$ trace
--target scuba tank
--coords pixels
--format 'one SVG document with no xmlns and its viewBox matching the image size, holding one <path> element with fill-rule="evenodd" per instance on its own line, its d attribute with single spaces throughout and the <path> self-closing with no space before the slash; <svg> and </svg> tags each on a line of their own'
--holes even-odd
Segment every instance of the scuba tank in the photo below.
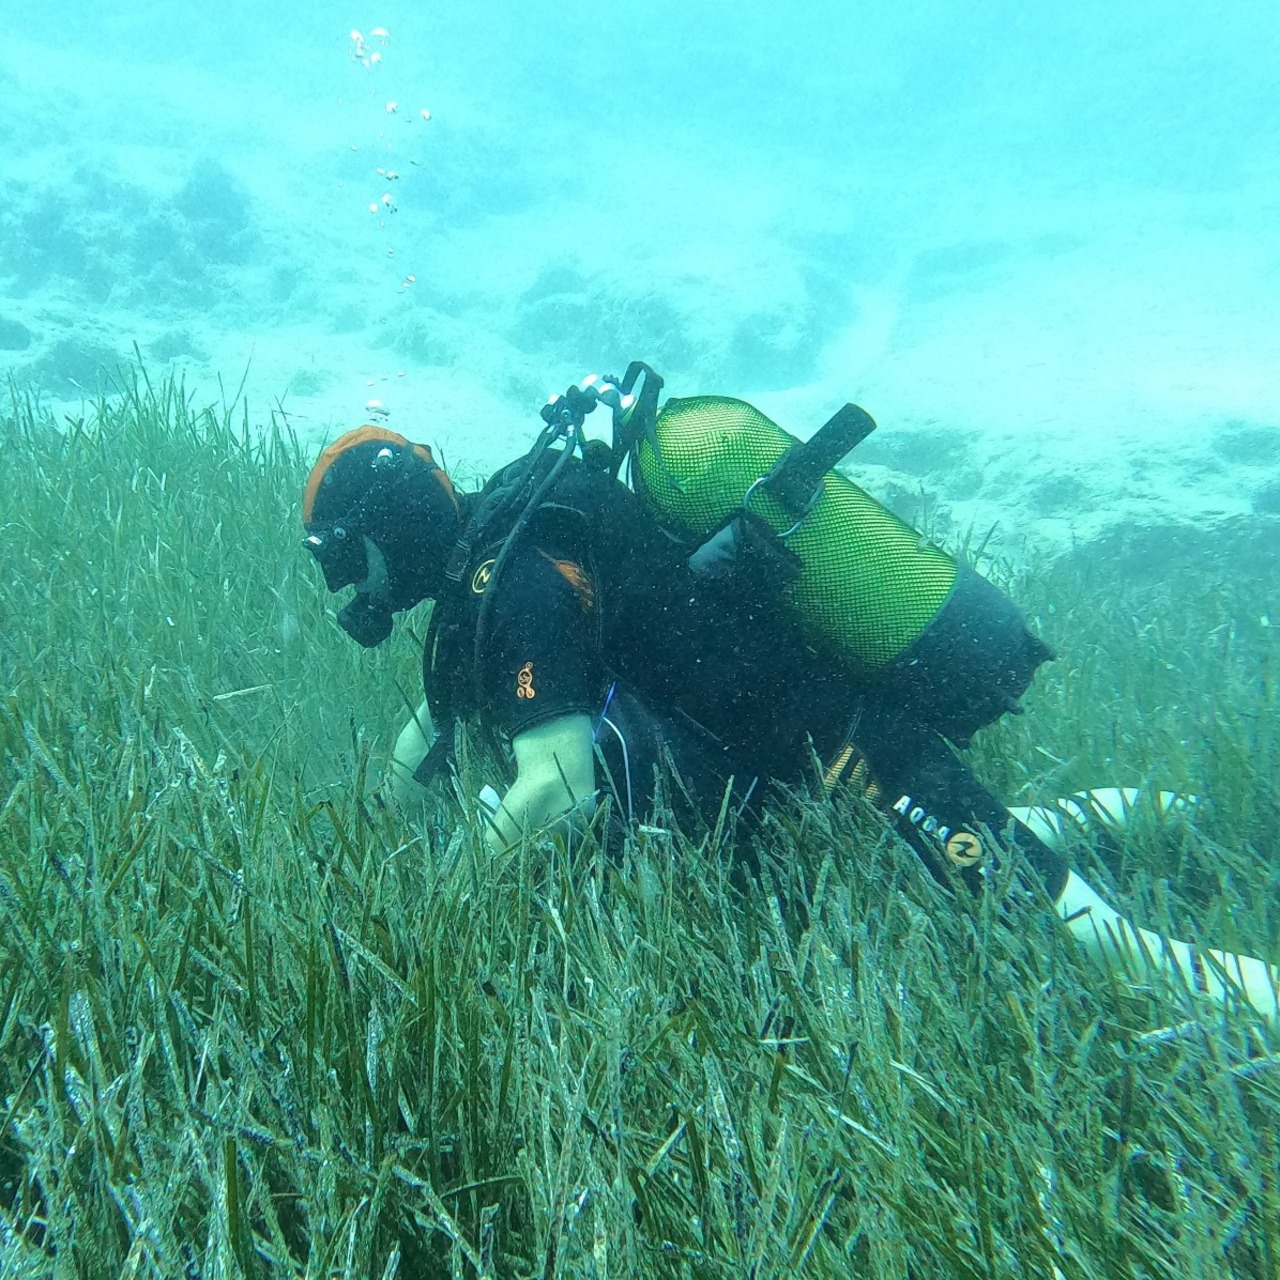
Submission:
<svg viewBox="0 0 1280 1280">
<path fill-rule="evenodd" d="M 549 502 L 577 448 L 590 468 L 617 476 L 625 464 L 637 497 L 685 556 L 693 582 L 766 604 L 790 619 L 814 651 L 914 720 L 961 744 L 1005 712 L 1020 713 L 1018 700 L 1052 650 L 1029 631 L 1013 601 L 974 570 L 929 542 L 834 467 L 877 426 L 865 410 L 847 403 L 804 444 L 743 400 L 709 396 L 658 402 L 663 381 L 649 366 L 634 361 L 620 380 L 592 375 L 541 409 L 546 428 L 529 454 L 490 483 L 451 555 L 445 579 L 459 585 L 473 552 L 495 527 L 509 529 L 499 540 L 481 605 L 473 645 L 477 680 L 494 594 L 513 549 L 540 508 Z M 599 403 L 613 410 L 613 445 L 583 440 L 582 423 Z"/>
<path fill-rule="evenodd" d="M 1012 600 L 969 567 L 932 544 L 834 467 L 877 425 L 863 409 L 848 403 L 804 444 L 742 400 L 713 396 L 669 400 L 658 409 L 662 379 L 638 361 L 621 380 L 588 379 L 583 384 L 614 413 L 613 470 L 627 461 L 634 489 L 668 533 L 689 547 L 688 563 L 695 577 L 734 582 L 743 590 L 766 591 L 816 649 L 848 671 L 852 680 L 877 687 L 919 721 L 961 743 L 1005 712 L 1019 712 L 1018 700 L 1051 650 L 1029 631 Z"/>
<path fill-rule="evenodd" d="M 812 641 L 862 673 L 878 669 L 908 648 L 936 618 L 955 585 L 958 563 L 941 549 L 922 542 L 920 535 L 840 473 L 827 469 L 801 497 L 804 506 L 792 507 L 766 479 L 799 442 L 750 404 L 721 396 L 668 400 L 655 420 L 652 435 L 638 439 L 634 457 L 634 485 L 664 526 L 701 546 L 745 511 L 756 518 L 750 529 L 763 532 L 762 524 L 793 553 L 799 568 L 781 590 L 784 602 Z M 745 536 L 741 527 L 728 534 L 739 544 Z M 710 551 L 694 564 L 709 563 Z"/>
</svg>

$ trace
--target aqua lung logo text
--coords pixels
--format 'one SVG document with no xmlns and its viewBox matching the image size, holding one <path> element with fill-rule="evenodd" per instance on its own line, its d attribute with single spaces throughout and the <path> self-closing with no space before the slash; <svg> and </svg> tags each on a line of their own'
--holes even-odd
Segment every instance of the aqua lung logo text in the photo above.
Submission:
<svg viewBox="0 0 1280 1280">
<path fill-rule="evenodd" d="M 926 834 L 936 835 L 939 840 L 945 844 L 951 832 L 949 827 L 941 824 L 921 805 L 913 804 L 911 796 L 903 794 L 892 806 L 892 810 L 900 814 Z"/>
<path fill-rule="evenodd" d="M 965 831 L 953 832 L 950 827 L 940 822 L 921 805 L 914 803 L 911 795 L 903 794 L 891 805 L 891 810 L 903 816 L 923 833 L 933 836 L 938 840 L 949 860 L 955 865 L 962 868 L 972 866 L 981 860 L 983 853 L 981 841 L 973 833 Z"/>
</svg>

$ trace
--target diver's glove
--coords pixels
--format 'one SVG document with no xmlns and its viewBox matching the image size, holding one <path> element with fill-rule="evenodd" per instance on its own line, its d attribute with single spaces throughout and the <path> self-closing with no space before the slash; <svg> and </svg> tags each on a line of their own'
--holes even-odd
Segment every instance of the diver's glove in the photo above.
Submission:
<svg viewBox="0 0 1280 1280">
<path fill-rule="evenodd" d="M 1280 970 L 1256 958 L 1213 950 L 1196 951 L 1189 943 L 1136 927 L 1107 903 L 1076 873 L 1070 872 L 1054 907 L 1070 932 L 1088 954 L 1129 980 L 1162 981 L 1203 994 L 1220 1006 L 1247 1006 L 1273 1025 L 1280 1025 Z"/>
<path fill-rule="evenodd" d="M 524 835 L 553 828 L 562 817 L 575 821 L 585 805 L 594 810 L 596 791 L 594 749 L 590 716 L 575 713 L 546 720 L 516 734 L 511 741 L 516 765 L 516 778 L 491 817 L 484 820 L 485 836 L 494 854 L 520 842 Z"/>
<path fill-rule="evenodd" d="M 1071 871 L 1054 907 L 1084 951 L 1128 980 L 1147 982 L 1161 981 L 1205 995 L 1218 1004 L 1247 1006 L 1274 1024 L 1280 1025 L 1280 998 L 1277 994 L 1280 970 L 1256 958 L 1213 950 L 1196 951 L 1189 943 L 1139 928 L 1114 909 L 1080 876 Z M 1084 828 L 1094 824 L 1114 830 L 1123 827 L 1144 796 L 1138 789 L 1107 787 L 1078 792 L 1047 805 L 1009 810 L 1051 848 L 1060 848 L 1071 824 Z M 1189 810 L 1199 802 L 1197 796 L 1159 790 L 1152 798 L 1161 817 Z"/>
</svg>

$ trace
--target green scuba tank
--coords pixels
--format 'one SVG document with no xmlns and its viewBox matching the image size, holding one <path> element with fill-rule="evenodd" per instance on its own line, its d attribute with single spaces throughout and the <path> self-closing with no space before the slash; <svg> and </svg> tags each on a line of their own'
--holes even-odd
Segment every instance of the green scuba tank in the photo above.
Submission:
<svg viewBox="0 0 1280 1280">
<path fill-rule="evenodd" d="M 782 598 L 813 643 L 861 672 L 879 671 L 907 652 L 939 616 L 956 586 L 960 566 L 950 555 L 924 541 L 919 534 L 842 474 L 827 470 L 808 510 L 799 516 L 762 483 L 798 441 L 750 404 L 725 396 L 669 399 L 633 445 L 633 483 L 663 525 L 682 539 L 701 544 L 744 508 L 765 521 L 797 559 L 797 571 L 782 588 Z"/>
<path fill-rule="evenodd" d="M 695 595 L 703 583 L 787 612 L 813 647 L 896 712 L 961 744 L 1005 713 L 1020 712 L 1019 700 L 1052 650 L 1029 629 L 1013 600 L 970 567 L 937 548 L 834 468 L 876 425 L 857 405 L 847 404 L 802 444 L 754 407 L 734 398 L 707 396 L 669 400 L 658 409 L 663 380 L 644 362 L 633 361 L 622 379 L 587 378 L 572 394 L 609 405 L 613 412 L 613 443 L 602 460 L 615 478 L 625 462 L 637 495 L 668 534 L 691 549 L 686 561 Z M 561 412 L 559 397 L 543 411 Z"/>
</svg>

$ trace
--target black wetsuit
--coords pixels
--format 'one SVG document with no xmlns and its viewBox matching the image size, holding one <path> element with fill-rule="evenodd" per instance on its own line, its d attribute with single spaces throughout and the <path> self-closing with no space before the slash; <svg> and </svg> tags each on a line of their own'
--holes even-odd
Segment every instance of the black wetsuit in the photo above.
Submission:
<svg viewBox="0 0 1280 1280">
<path fill-rule="evenodd" d="M 579 713 L 592 718 L 603 778 L 629 816 L 643 819 L 652 801 L 657 767 L 668 757 L 703 815 L 715 817 L 730 781 L 739 800 L 760 796 L 767 781 L 796 784 L 812 777 L 815 756 L 829 788 L 850 782 L 863 788 L 934 868 L 946 858 L 972 881 L 989 860 L 985 833 L 1012 834 L 1056 895 L 1066 871 L 1062 861 L 1024 828 L 1013 827 L 1007 810 L 973 777 L 935 727 L 910 708 L 902 689 L 855 679 L 812 647 L 760 584 L 699 580 L 688 568 L 689 548 L 668 539 L 629 489 L 600 472 L 575 464 L 511 550 L 483 620 L 481 645 L 475 639 L 501 537 L 475 549 L 453 597 L 439 602 L 424 664 L 427 693 L 438 722 L 474 714 L 511 738 L 550 719 Z"/>
</svg>

